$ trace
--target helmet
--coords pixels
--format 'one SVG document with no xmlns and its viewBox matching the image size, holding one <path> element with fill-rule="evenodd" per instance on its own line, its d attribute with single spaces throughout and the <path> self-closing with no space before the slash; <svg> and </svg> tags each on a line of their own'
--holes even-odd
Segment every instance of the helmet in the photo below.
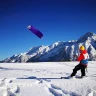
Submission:
<svg viewBox="0 0 96 96">
<path fill-rule="evenodd" d="M 85 47 L 84 46 L 80 46 L 80 50 L 85 50 Z"/>
</svg>

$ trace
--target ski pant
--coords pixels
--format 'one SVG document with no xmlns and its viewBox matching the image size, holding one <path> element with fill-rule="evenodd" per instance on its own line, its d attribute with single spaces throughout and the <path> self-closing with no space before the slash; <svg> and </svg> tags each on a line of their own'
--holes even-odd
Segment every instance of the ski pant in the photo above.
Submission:
<svg viewBox="0 0 96 96">
<path fill-rule="evenodd" d="M 74 67 L 72 74 L 71 73 L 71 77 L 75 76 L 78 70 L 81 70 L 81 76 L 85 76 L 85 70 L 86 66 L 79 64 L 76 66 L 75 65 L 75 69 Z"/>
</svg>

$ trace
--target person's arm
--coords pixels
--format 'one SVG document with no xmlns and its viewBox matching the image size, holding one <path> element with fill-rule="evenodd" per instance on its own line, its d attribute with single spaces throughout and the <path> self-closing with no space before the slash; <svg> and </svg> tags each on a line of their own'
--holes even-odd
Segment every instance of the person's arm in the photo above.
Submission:
<svg viewBox="0 0 96 96">
<path fill-rule="evenodd" d="M 83 54 L 79 54 L 81 55 L 76 59 L 79 61 L 83 60 L 84 58 Z"/>
</svg>

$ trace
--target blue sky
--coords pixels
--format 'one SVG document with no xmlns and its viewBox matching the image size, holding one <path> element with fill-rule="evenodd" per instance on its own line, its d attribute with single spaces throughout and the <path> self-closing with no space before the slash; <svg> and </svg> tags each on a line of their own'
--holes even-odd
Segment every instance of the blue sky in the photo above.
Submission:
<svg viewBox="0 0 96 96">
<path fill-rule="evenodd" d="M 15 54 L 23 53 L 24 52 L 28 50 L 33 46 L 45 45 L 50 45 L 58 41 L 63 41 L 76 40 L 81 36 L 85 34 L 86 32 L 91 31 L 95 33 L 96 33 L 96 1 L 94 0 L 0 0 L 0 34 L 1 32 L 0 39 L 0 60 L 2 60 Z M 44 35 L 42 39 L 40 39 L 29 31 L 27 28 L 27 27 L 29 24 L 33 25 L 33 26 L 41 31 Z"/>
</svg>

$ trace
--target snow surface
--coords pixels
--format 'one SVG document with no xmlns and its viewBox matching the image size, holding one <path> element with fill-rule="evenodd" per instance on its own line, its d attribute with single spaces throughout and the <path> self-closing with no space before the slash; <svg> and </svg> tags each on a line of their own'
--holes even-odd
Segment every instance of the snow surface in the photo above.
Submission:
<svg viewBox="0 0 96 96">
<path fill-rule="evenodd" d="M 47 62 L 29 63 L 1 63 L 0 66 L 0 96 L 96 96 L 96 61 L 90 61 L 88 67 L 88 72 L 86 72 L 87 77 L 86 77 L 82 79 L 77 78 L 71 79 L 60 79 L 60 77 L 65 76 L 69 76 L 71 73 L 73 69 L 78 63 L 79 62 Z M 81 72 L 79 70 L 76 75 L 77 76 L 75 77 L 80 76 Z"/>
</svg>

